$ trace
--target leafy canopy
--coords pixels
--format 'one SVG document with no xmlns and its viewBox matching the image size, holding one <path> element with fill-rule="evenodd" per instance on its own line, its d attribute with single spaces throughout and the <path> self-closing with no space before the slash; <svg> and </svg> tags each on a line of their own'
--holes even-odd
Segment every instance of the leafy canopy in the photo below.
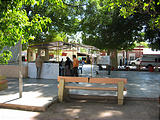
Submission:
<svg viewBox="0 0 160 120">
<path fill-rule="evenodd" d="M 139 42 L 148 40 L 151 47 L 155 48 L 160 49 L 156 44 L 160 44 L 160 7 L 160 0 L 129 0 L 131 1 L 123 0 L 10 0 L 4 1 L 0 0 L 0 52 L 6 46 L 10 47 L 16 45 L 21 39 L 21 44 L 26 43 L 35 43 L 41 41 L 52 41 L 59 39 L 64 38 L 68 35 L 76 34 L 78 32 L 82 32 L 82 38 L 84 43 L 89 44 L 96 46 L 101 49 L 115 49 L 113 48 L 122 49 L 122 48 L 126 49 L 134 44 L 135 41 L 139 41 Z M 12 53 L 8 50 L 4 50 L 0 55 L 0 63 L 8 61 Z M 141 35 L 141 30 L 144 30 L 144 35 Z M 57 34 L 62 37 L 61 38 L 57 37 Z"/>
<path fill-rule="evenodd" d="M 47 17 L 43 16 L 41 16 L 38 14 L 36 14 L 33 16 L 31 21 L 29 21 L 29 19 L 23 5 L 25 4 L 30 5 L 28 4 L 34 5 L 40 2 L 39 2 L 35 0 L 20 0 L 2 1 L 0 0 L 0 52 L 1 50 L 0 57 L 0 63 L 7 63 L 7 62 L 10 58 L 12 56 L 10 51 L 8 50 L 7 50 L 2 51 L 3 49 L 6 46 L 8 46 L 8 48 L 15 45 L 16 44 L 21 40 L 21 44 L 28 42 L 28 40 L 34 39 L 34 35 L 38 33 L 43 31 L 42 28 L 42 26 L 46 26 L 46 24 L 51 22 L 51 19 Z M 41 5 L 43 2 L 43 0 L 41 2 Z"/>
</svg>

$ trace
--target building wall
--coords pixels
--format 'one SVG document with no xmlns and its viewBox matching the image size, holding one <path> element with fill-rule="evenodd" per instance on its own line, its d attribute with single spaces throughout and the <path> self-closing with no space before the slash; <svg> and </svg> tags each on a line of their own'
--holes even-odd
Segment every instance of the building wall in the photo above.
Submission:
<svg viewBox="0 0 160 120">
<path fill-rule="evenodd" d="M 0 65 L 0 75 L 6 76 L 8 78 L 18 78 L 19 76 L 19 66 L 17 65 Z M 28 67 L 26 66 L 22 66 L 22 74 L 24 78 L 28 77 Z"/>
<path fill-rule="evenodd" d="M 122 61 L 123 64 L 123 53 L 118 53 L 117 56 L 118 65 L 120 65 L 120 58 Z"/>
</svg>

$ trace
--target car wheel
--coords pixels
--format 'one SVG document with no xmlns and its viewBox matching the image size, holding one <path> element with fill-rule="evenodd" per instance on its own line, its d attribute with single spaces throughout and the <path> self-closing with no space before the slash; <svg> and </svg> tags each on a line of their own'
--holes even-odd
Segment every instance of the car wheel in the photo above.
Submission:
<svg viewBox="0 0 160 120">
<path fill-rule="evenodd" d="M 133 66 L 136 64 L 134 63 L 130 64 Z"/>
</svg>

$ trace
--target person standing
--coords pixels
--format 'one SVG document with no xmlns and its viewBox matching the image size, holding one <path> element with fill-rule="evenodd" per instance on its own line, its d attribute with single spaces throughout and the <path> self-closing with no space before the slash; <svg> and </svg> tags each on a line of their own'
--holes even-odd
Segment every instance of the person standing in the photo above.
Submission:
<svg viewBox="0 0 160 120">
<path fill-rule="evenodd" d="M 120 59 L 120 65 L 119 67 L 121 70 L 122 66 L 122 59 Z"/>
<path fill-rule="evenodd" d="M 112 74 L 111 73 L 111 65 L 107 64 L 108 75 Z"/>
<path fill-rule="evenodd" d="M 122 65 L 122 59 L 120 59 L 120 68 Z"/>
<path fill-rule="evenodd" d="M 42 65 L 43 62 L 42 61 L 41 57 L 39 55 L 36 60 L 36 64 L 37 72 L 37 78 L 39 79 L 41 75 Z"/>
<path fill-rule="evenodd" d="M 71 74 L 71 66 L 72 62 L 69 57 L 65 58 L 67 59 L 65 62 L 65 76 L 70 76 Z"/>
<path fill-rule="evenodd" d="M 125 58 L 125 69 L 127 66 L 127 58 Z"/>
<path fill-rule="evenodd" d="M 78 76 L 78 69 L 79 63 L 77 57 L 76 59 L 76 55 L 73 55 L 73 76 L 79 77 Z"/>
</svg>

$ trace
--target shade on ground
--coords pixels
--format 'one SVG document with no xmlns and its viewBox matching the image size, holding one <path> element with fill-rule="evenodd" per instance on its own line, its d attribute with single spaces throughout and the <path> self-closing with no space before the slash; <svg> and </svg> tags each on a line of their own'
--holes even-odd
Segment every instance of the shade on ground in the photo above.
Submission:
<svg viewBox="0 0 160 120">
<path fill-rule="evenodd" d="M 36 106 L 43 106 L 47 104 L 57 97 L 58 90 L 57 87 L 58 83 L 57 80 L 51 79 L 52 80 L 42 79 L 34 79 L 26 78 L 28 79 L 23 79 L 24 83 L 23 84 L 24 88 L 23 97 L 19 99 L 19 93 L 18 95 L 19 90 L 18 85 L 18 79 L 8 79 L 9 83 L 8 86 L 9 86 L 7 90 L 0 91 L 0 103 L 17 104 L 21 105 Z M 98 76 L 95 71 L 96 70 L 94 67 L 93 72 L 93 77 L 112 77 L 117 78 L 115 77 L 127 78 L 128 82 L 126 86 L 127 90 L 127 91 L 124 96 L 131 97 L 140 97 L 155 98 L 159 97 L 160 93 L 160 73 L 158 72 L 146 72 L 126 71 L 112 71 L 110 76 L 107 75 L 107 71 L 104 70 L 99 72 Z M 74 94 L 93 95 L 116 95 L 116 93 L 115 92 L 101 91 L 94 91 L 78 90 L 74 90 L 70 92 Z M 91 69 L 89 65 L 84 65 L 82 74 L 79 76 L 90 77 L 90 71 Z M 86 84 L 82 83 L 78 84 L 73 83 L 71 84 L 77 85 L 94 86 L 92 85 L 99 86 L 98 84 Z M 103 84 L 102 84 L 102 86 L 107 86 Z"/>
<path fill-rule="evenodd" d="M 48 109 L 47 111 L 43 112 L 36 112 L 22 111 L 16 110 L 0 109 L 0 116 L 1 120 L 159 120 L 159 116 L 158 103 L 149 101 L 128 101 L 124 106 L 120 106 L 116 104 L 98 103 L 94 102 L 90 103 L 75 102 L 59 103 L 55 104 Z"/>
</svg>

